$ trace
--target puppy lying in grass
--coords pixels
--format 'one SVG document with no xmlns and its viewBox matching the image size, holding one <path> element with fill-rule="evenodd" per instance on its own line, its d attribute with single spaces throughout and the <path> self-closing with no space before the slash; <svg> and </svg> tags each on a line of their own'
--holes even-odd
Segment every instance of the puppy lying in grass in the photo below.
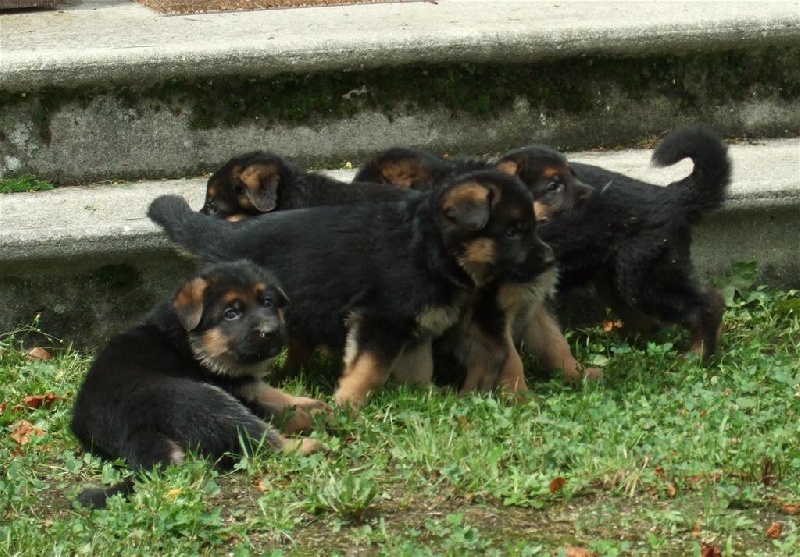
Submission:
<svg viewBox="0 0 800 557">
<path fill-rule="evenodd" d="M 86 449 L 109 459 L 125 458 L 129 468 L 137 473 L 172 464 L 181 464 L 189 451 L 215 459 L 252 451 L 262 446 L 272 450 L 311 453 L 320 449 L 318 441 L 310 439 L 294 440 L 285 438 L 268 421 L 289 414 L 283 433 L 293 433 L 312 426 L 311 414 L 329 411 L 326 404 L 310 398 L 292 396 L 269 386 L 263 379 L 284 345 L 283 313 L 288 301 L 274 276 L 246 261 L 219 264 L 199 273 L 181 285 L 176 294 L 155 307 L 142 323 L 114 337 L 96 358 L 79 389 L 73 409 L 71 428 Z M 134 490 L 135 476 L 112 487 L 82 491 L 78 499 L 85 507 L 105 507 L 108 496 L 129 494 Z"/>
</svg>

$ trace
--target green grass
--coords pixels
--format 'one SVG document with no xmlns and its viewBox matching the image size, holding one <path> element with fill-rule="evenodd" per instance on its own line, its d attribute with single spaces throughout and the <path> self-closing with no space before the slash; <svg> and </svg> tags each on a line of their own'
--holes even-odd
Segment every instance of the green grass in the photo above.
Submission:
<svg viewBox="0 0 800 557">
<path fill-rule="evenodd" d="M 32 176 L 25 176 L 17 178 L 0 178 L 0 194 L 5 193 L 29 192 L 50 190 L 55 187 L 52 183 L 38 179 Z"/>
<path fill-rule="evenodd" d="M 70 404 L 91 356 L 64 349 L 52 361 L 28 362 L 11 334 L 0 338 L 0 383 L 7 408 L 0 416 L 0 555 L 84 554 L 379 555 L 561 555 L 571 546 L 594 550 L 596 555 L 700 555 L 703 544 L 715 546 L 725 555 L 797 555 L 800 547 L 800 515 L 790 513 L 800 500 L 800 295 L 748 286 L 741 273 L 726 288 L 732 303 L 726 316 L 726 331 L 718 359 L 704 367 L 694 357 L 680 358 L 676 348 L 688 340 L 669 330 L 654 341 L 633 345 L 597 329 L 569 332 L 581 359 L 605 364 L 606 378 L 601 384 L 568 387 L 555 380 L 534 383 L 532 397 L 520 404 L 489 394 L 461 398 L 431 390 L 389 387 L 372 398 L 356 420 L 340 412 L 329 427 L 312 432 L 329 450 L 311 457 L 259 454 L 243 459 L 233 471 L 216 470 L 201 458 L 148 477 L 129 501 L 112 498 L 109 510 L 91 512 L 72 503 L 82 486 L 118 480 L 123 470 L 82 452 L 68 428 Z M 337 361 L 320 359 L 310 373 L 283 386 L 290 391 L 330 397 Z M 19 413 L 12 409 L 24 396 L 48 393 L 64 398 L 50 407 Z M 22 418 L 45 433 L 22 446 L 9 436 Z M 781 539 L 768 539 L 765 531 L 776 522 L 782 527 Z M 530 361 L 530 377 L 542 374 Z"/>
</svg>

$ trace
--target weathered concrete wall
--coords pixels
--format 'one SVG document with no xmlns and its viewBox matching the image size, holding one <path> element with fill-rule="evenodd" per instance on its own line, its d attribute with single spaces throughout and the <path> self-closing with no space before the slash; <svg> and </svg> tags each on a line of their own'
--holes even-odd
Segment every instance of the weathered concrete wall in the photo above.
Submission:
<svg viewBox="0 0 800 557">
<path fill-rule="evenodd" d="M 312 164 L 357 162 L 372 151 L 398 144 L 472 154 L 501 151 L 531 142 L 547 143 L 565 150 L 649 145 L 666 131 L 688 122 L 704 122 L 728 138 L 793 137 L 800 134 L 800 45 L 774 45 L 757 48 L 635 58 L 581 57 L 522 64 L 450 64 L 266 77 L 231 77 L 79 89 L 51 88 L 28 93 L 8 92 L 0 95 L 0 175 L 32 174 L 62 183 L 109 179 L 159 178 L 195 175 L 216 167 L 235 154 L 260 147 Z"/>
</svg>

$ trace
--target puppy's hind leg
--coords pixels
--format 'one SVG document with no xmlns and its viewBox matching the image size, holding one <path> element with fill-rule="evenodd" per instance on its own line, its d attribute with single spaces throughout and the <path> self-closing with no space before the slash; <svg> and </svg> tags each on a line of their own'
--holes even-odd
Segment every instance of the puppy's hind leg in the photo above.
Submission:
<svg viewBox="0 0 800 557">
<path fill-rule="evenodd" d="M 385 326 L 383 330 L 379 325 L 366 326 L 360 318 L 355 317 L 350 320 L 345 346 L 344 369 L 334 396 L 336 406 L 349 406 L 353 411 L 363 405 L 370 394 L 382 387 L 390 377 L 390 365 L 401 352 L 404 335 Z"/>
<path fill-rule="evenodd" d="M 550 312 L 544 305 L 539 305 L 529 316 L 525 328 L 523 337 L 525 345 L 537 358 L 544 365 L 552 369 L 561 369 L 568 380 L 578 381 L 583 377 L 593 380 L 602 379 L 602 370 L 598 368 L 587 368 L 581 365 L 572 355 L 570 347 L 559 326 Z"/>
<path fill-rule="evenodd" d="M 696 325 L 691 329 L 692 337 L 692 343 L 689 351 L 700 355 L 705 359 L 710 358 L 718 348 L 722 333 L 722 320 L 725 309 L 725 302 L 723 294 L 715 289 L 708 289 L 703 296 L 703 302 L 699 316 L 696 320 Z"/>
</svg>

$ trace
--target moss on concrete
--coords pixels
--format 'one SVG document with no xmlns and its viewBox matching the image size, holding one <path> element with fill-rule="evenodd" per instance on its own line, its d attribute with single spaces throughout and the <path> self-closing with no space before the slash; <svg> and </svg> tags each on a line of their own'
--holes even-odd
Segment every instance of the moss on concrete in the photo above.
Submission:
<svg viewBox="0 0 800 557">
<path fill-rule="evenodd" d="M 797 98 L 800 94 L 800 46 L 772 46 L 759 49 L 729 50 L 631 58 L 585 57 L 520 64 L 445 64 L 299 74 L 284 74 L 270 77 L 230 76 L 190 81 L 173 80 L 154 84 L 77 90 L 49 89 L 35 93 L 34 119 L 42 139 L 49 141 L 49 120 L 62 104 L 77 101 L 85 104 L 98 95 L 112 94 L 125 106 L 133 107 L 149 100 L 176 115 L 190 110 L 192 127 L 200 130 L 249 122 L 314 125 L 330 119 L 346 117 L 368 108 L 391 115 L 401 108 L 409 110 L 445 107 L 455 115 L 462 113 L 485 115 L 505 110 L 523 98 L 536 110 L 582 113 L 603 108 L 603 99 L 614 90 L 634 100 L 656 95 L 676 100 L 684 110 L 753 98 Z M 32 101 L 22 94 L 0 94 L 0 111 L 7 105 Z"/>
</svg>

